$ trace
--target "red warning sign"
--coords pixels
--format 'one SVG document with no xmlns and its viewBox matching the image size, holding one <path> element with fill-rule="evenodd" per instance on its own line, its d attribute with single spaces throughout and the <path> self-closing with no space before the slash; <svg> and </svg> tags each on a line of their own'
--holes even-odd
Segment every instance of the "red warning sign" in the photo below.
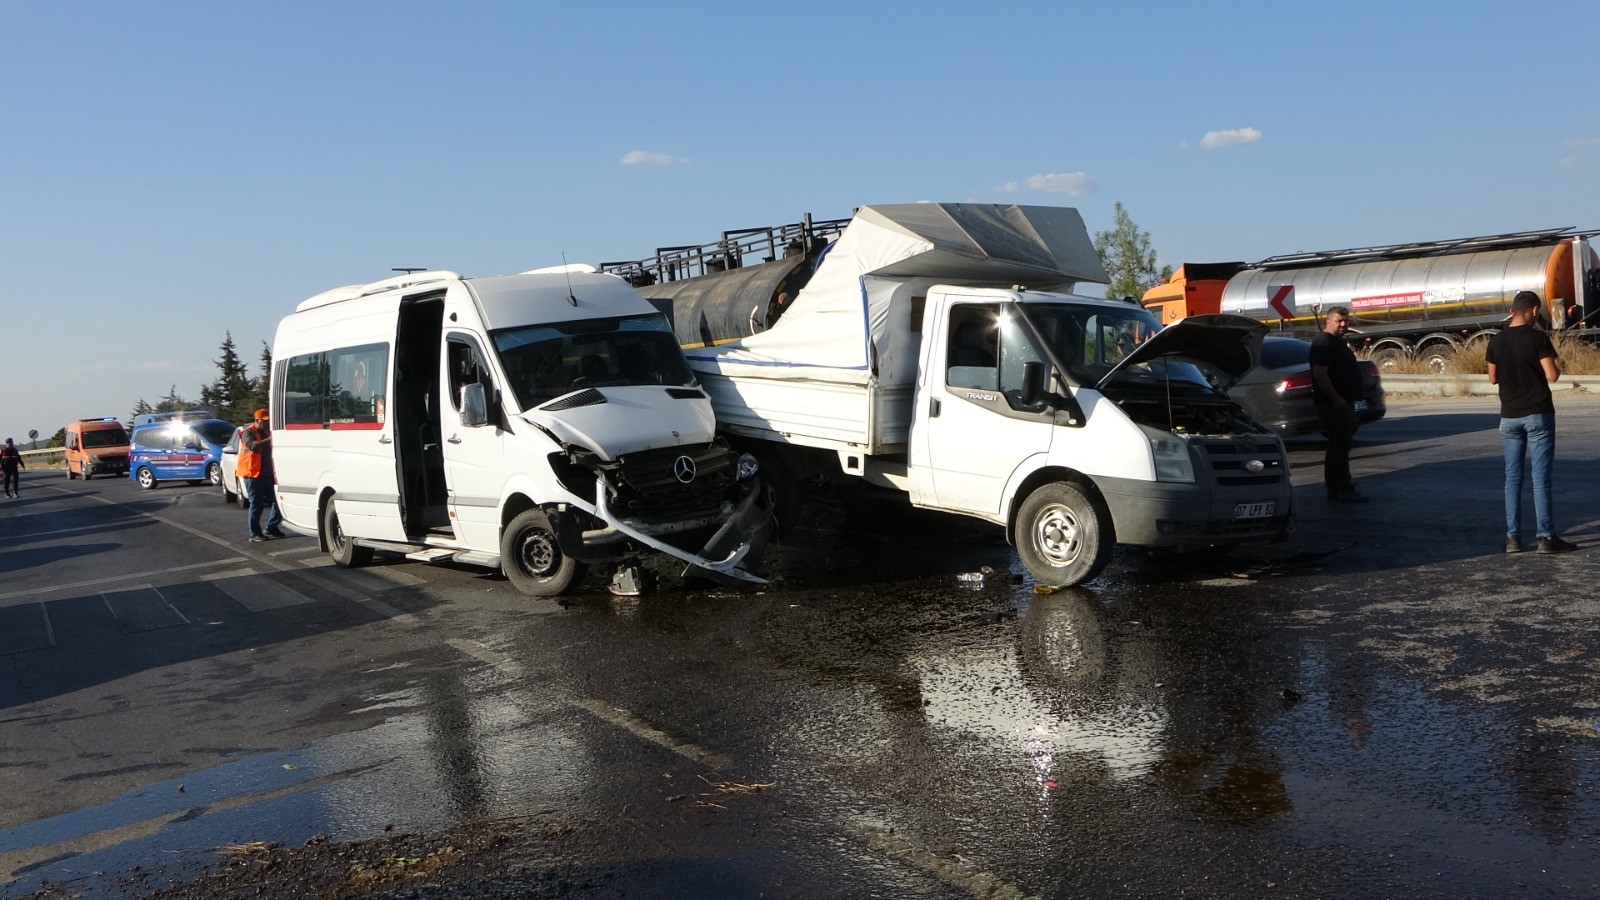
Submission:
<svg viewBox="0 0 1600 900">
<path fill-rule="evenodd" d="M 1296 313 L 1294 301 L 1294 285 L 1268 285 L 1268 292 L 1269 299 L 1268 305 L 1284 319 L 1289 319 L 1294 317 Z"/>
</svg>

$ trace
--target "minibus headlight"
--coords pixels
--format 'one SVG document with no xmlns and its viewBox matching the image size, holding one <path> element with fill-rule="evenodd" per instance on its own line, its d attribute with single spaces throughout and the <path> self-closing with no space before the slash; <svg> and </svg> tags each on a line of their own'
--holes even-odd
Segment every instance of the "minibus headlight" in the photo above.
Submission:
<svg viewBox="0 0 1600 900">
<path fill-rule="evenodd" d="M 755 457 L 748 453 L 742 453 L 738 459 L 736 472 L 738 480 L 747 480 L 755 476 L 759 470 L 759 465 Z"/>
<path fill-rule="evenodd" d="M 1147 426 L 1140 426 L 1150 443 L 1157 482 L 1193 483 L 1195 479 L 1192 459 L 1187 442 L 1175 434 Z"/>
</svg>

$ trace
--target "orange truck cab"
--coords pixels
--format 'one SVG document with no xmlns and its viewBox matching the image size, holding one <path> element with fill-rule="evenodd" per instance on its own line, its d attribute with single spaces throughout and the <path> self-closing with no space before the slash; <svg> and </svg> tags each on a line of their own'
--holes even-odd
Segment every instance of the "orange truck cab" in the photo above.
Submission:
<svg viewBox="0 0 1600 900">
<path fill-rule="evenodd" d="M 128 434 L 122 423 L 115 417 L 101 417 L 76 420 L 67 424 L 64 455 L 68 478 L 82 477 L 86 480 L 94 475 L 113 474 L 127 474 L 130 448 Z"/>
<path fill-rule="evenodd" d="M 1187 263 L 1180 266 L 1168 279 L 1147 291 L 1142 298 L 1142 306 L 1156 314 L 1163 327 L 1188 316 L 1217 313 L 1221 311 L 1222 294 L 1229 280 L 1247 266 L 1241 262 Z"/>
</svg>

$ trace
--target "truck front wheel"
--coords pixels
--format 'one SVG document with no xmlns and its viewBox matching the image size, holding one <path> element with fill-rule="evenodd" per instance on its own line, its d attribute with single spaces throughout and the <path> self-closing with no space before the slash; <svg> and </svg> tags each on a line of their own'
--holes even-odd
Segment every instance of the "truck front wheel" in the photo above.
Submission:
<svg viewBox="0 0 1600 900">
<path fill-rule="evenodd" d="M 541 509 L 529 509 L 515 517 L 501 533 L 501 566 L 507 578 L 518 591 L 531 596 L 557 596 L 571 592 L 583 580 L 587 566 L 562 552 L 549 520 Z"/>
<path fill-rule="evenodd" d="M 1025 499 L 1019 510 L 1015 530 L 1017 551 L 1025 567 L 1043 584 L 1069 586 L 1092 579 L 1102 571 L 1109 561 L 1112 542 L 1109 512 L 1098 499 L 1074 483 L 1058 482 L 1040 486 Z"/>
</svg>

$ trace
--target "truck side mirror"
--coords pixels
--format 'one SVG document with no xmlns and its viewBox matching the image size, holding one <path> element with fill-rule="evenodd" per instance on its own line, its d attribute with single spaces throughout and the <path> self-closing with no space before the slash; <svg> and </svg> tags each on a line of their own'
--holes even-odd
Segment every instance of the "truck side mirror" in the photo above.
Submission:
<svg viewBox="0 0 1600 900">
<path fill-rule="evenodd" d="M 1031 407 L 1036 405 L 1045 393 L 1046 367 L 1044 363 L 1039 361 L 1030 361 L 1023 364 L 1019 400 L 1023 407 Z"/>
<path fill-rule="evenodd" d="M 487 403 L 483 384 L 476 382 L 465 384 L 461 389 L 460 419 L 463 426 L 470 427 L 480 427 L 488 424 Z"/>
</svg>

